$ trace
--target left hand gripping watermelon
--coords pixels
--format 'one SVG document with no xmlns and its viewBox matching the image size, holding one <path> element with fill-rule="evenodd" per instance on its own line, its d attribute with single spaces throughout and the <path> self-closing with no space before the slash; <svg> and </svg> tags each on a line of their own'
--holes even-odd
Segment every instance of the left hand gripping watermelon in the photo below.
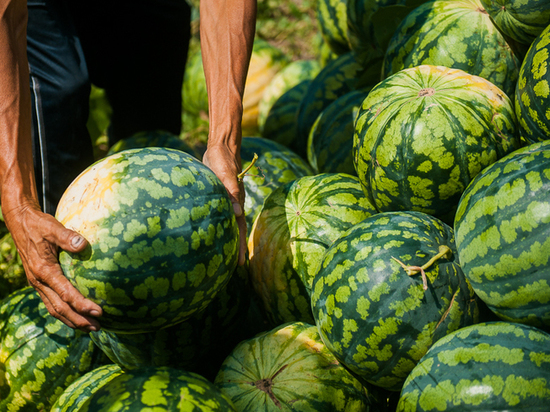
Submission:
<svg viewBox="0 0 550 412">
<path fill-rule="evenodd" d="M 191 155 L 173 149 L 150 147 L 122 151 L 107 157 L 90 166 L 75 179 L 62 196 L 55 217 L 67 227 L 78 232 L 88 240 L 89 246 L 84 252 L 76 254 L 61 251 L 60 263 L 66 276 L 83 295 L 100 305 L 104 312 L 99 321 L 105 330 L 132 333 L 150 331 L 175 324 L 204 309 L 214 297 L 227 283 L 237 264 L 238 254 L 238 227 L 226 189 L 211 170 Z"/>
</svg>

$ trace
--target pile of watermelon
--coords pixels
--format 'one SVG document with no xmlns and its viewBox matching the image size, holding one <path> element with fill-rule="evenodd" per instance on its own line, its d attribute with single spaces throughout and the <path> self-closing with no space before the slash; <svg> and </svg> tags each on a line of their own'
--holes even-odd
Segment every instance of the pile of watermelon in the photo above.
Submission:
<svg viewBox="0 0 550 412">
<path fill-rule="evenodd" d="M 245 93 L 242 148 L 248 252 L 244 266 L 238 266 L 238 228 L 229 197 L 219 179 L 200 161 L 202 151 L 182 136 L 171 136 L 162 131 L 143 132 L 118 144 L 80 175 L 66 191 L 55 217 L 87 238 L 91 246 L 80 254 L 60 253 L 60 263 L 68 279 L 87 297 L 103 306 L 102 330 L 88 334 L 72 330 L 49 315 L 34 289 L 21 285 L 0 301 L 0 411 L 484 411 L 547 411 L 550 398 L 550 0 L 317 0 L 317 16 L 323 42 L 316 60 L 295 60 L 261 38 L 255 42 Z M 190 56 L 183 91 L 186 120 L 207 125 L 208 104 L 199 50 Z"/>
</svg>

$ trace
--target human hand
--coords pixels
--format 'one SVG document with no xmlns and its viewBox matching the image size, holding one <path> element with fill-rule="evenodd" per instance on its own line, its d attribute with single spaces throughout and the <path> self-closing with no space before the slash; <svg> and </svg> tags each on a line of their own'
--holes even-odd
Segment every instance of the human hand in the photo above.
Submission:
<svg viewBox="0 0 550 412">
<path fill-rule="evenodd" d="M 210 168 L 223 183 L 228 193 L 233 206 L 239 229 L 239 265 L 244 265 L 247 247 L 246 242 L 246 236 L 247 232 L 244 211 L 244 207 L 245 193 L 243 184 L 237 177 L 241 170 L 241 160 L 239 152 L 234 152 L 226 146 L 222 145 L 213 145 L 208 147 L 203 156 L 203 163 Z"/>
<path fill-rule="evenodd" d="M 29 282 L 38 292 L 50 314 L 72 328 L 79 329 L 87 332 L 100 329 L 100 325 L 97 319 L 102 313 L 101 307 L 95 303 L 83 297 L 81 293 L 74 287 L 64 275 L 58 261 L 58 249 L 76 253 L 85 249 L 88 243 L 84 238 L 74 231 L 67 229 L 51 215 L 42 213 L 37 205 L 26 205 L 10 210 L 2 210 L 4 219 L 18 249 Z"/>
</svg>

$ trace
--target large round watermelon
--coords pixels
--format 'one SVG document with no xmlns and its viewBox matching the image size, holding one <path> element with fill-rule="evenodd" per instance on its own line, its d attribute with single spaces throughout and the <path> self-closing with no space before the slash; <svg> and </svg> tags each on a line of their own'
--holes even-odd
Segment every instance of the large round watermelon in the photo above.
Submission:
<svg viewBox="0 0 550 412">
<path fill-rule="evenodd" d="M 479 0 L 436 0 L 424 3 L 413 10 L 401 23 L 392 37 L 385 54 L 383 65 L 383 79 L 403 69 L 427 64 L 459 69 L 471 74 L 485 78 L 501 89 L 509 96 L 513 96 L 521 62 L 515 55 L 481 4 Z"/>
<path fill-rule="evenodd" d="M 49 314 L 37 291 L 29 286 L 12 293 L 0 303 L 0 411 L 20 412 L 30 412 L 49 411 L 60 395 L 70 384 L 81 376 L 103 364 L 106 360 L 102 352 L 94 344 L 88 334 L 71 328 Z"/>
<path fill-rule="evenodd" d="M 271 321 L 276 325 L 291 321 L 302 321 L 314 323 L 311 311 L 310 297 L 311 283 L 318 269 L 324 252 L 342 233 L 355 224 L 377 212 L 362 192 L 360 184 L 356 177 L 341 173 L 303 177 L 280 187 L 268 196 L 250 234 L 248 246 L 249 252 L 251 284 L 261 299 Z"/>
<path fill-rule="evenodd" d="M 523 138 L 532 143 L 550 139 L 550 25 L 548 25 L 541 35 L 534 41 L 528 51 L 522 64 L 515 94 L 515 107 Z"/>
<path fill-rule="evenodd" d="M 133 332 L 149 331 L 175 324 L 204 309 L 222 287 L 227 283 L 237 264 L 238 252 L 238 228 L 227 190 L 213 172 L 194 157 L 178 150 L 163 148 L 143 148 L 127 150 L 107 157 L 89 167 L 74 180 L 61 198 L 56 214 L 57 219 L 66 226 L 78 232 L 88 240 L 89 246 L 83 253 L 60 252 L 60 263 L 65 274 L 81 293 L 101 306 L 104 312 L 100 322 L 105 330 Z"/>
<path fill-rule="evenodd" d="M 488 167 L 471 182 L 460 201 L 455 220 L 456 242 L 462 268 L 477 294 L 493 312 L 503 319 L 550 329 L 550 141 L 544 141 L 526 147 L 512 153 Z"/>
<path fill-rule="evenodd" d="M 452 412 L 475 411 L 545 411 L 549 410 L 550 394 L 550 335 L 538 329 L 519 324 L 504 322 L 492 322 L 469 326 L 454 332 L 436 342 L 409 375 L 403 387 L 397 411 L 402 412 L 428 412 L 445 411 Z"/>
<path fill-rule="evenodd" d="M 284 411 L 307 412 L 358 412 L 383 409 L 384 400 L 376 390 L 363 385 L 346 370 L 334 357 L 321 340 L 316 326 L 300 322 L 292 322 L 281 326 L 240 343 L 225 360 L 215 380 L 216 386 L 231 399 L 239 411 Z"/>
<path fill-rule="evenodd" d="M 355 122 L 354 161 L 358 176 L 366 193 L 380 211 L 415 210 L 434 215 L 451 225 L 461 195 L 470 181 L 485 167 L 519 147 L 520 141 L 512 102 L 501 90 L 483 78 L 469 74 L 461 70 L 437 66 L 424 65 L 400 71 L 375 86 L 364 101 Z"/>
<path fill-rule="evenodd" d="M 349 229 L 326 250 L 319 270 L 313 281 L 312 305 L 314 317 L 323 340 L 339 361 L 363 381 L 394 391 L 399 391 L 407 376 L 433 343 L 453 331 L 476 322 L 478 318 L 477 300 L 459 265 L 452 228 L 432 216 L 417 212 L 387 212 L 374 215 Z"/>
</svg>

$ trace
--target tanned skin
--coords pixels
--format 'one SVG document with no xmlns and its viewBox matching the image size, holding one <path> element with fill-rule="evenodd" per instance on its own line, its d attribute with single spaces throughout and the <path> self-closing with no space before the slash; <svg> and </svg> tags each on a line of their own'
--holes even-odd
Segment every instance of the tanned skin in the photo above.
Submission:
<svg viewBox="0 0 550 412">
<path fill-rule="evenodd" d="M 31 101 L 26 43 L 27 8 L 26 0 L 0 0 L 0 189 L 2 213 L 20 254 L 29 283 L 37 290 L 51 315 L 73 328 L 88 331 L 100 330 L 101 307 L 81 295 L 64 276 L 58 262 L 58 251 L 81 252 L 87 245 L 87 241 L 77 233 L 66 228 L 52 216 L 42 212 L 39 205 L 34 177 L 31 135 Z M 246 225 L 244 221 L 244 189 L 236 179 L 241 167 L 239 154 L 241 137 L 242 97 L 253 42 L 257 0 L 201 0 L 201 44 L 210 103 L 210 134 L 204 161 L 216 174 L 228 190 L 236 213 L 240 231 L 240 248 L 239 263 L 243 265 L 246 248 Z"/>
</svg>

